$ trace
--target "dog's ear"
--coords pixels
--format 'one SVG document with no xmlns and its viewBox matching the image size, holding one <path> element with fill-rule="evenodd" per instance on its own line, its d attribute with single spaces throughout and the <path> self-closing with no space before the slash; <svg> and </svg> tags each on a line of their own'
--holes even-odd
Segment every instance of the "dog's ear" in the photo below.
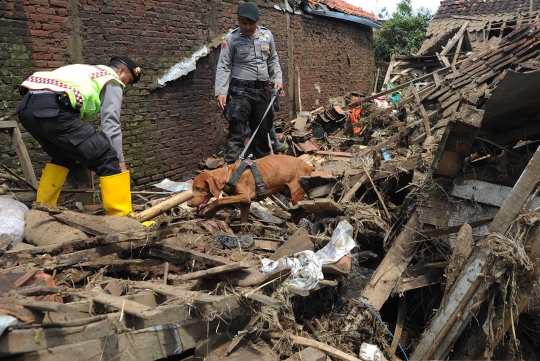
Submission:
<svg viewBox="0 0 540 361">
<path fill-rule="evenodd" d="M 208 177 L 205 181 L 207 184 L 211 194 L 216 198 L 220 198 L 219 197 L 222 191 L 223 186 L 219 180 L 215 177 Z"/>
</svg>

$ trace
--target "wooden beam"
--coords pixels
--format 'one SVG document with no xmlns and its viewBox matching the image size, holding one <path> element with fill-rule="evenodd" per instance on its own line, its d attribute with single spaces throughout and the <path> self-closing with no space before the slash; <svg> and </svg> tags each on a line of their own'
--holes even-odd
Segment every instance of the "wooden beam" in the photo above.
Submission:
<svg viewBox="0 0 540 361">
<path fill-rule="evenodd" d="M 410 358 L 415 360 L 436 359 L 444 359 L 473 316 L 476 304 L 490 287 L 494 280 L 491 276 L 504 269 L 500 260 L 496 265 L 492 256 L 492 250 L 487 247 L 481 247 L 476 250 L 465 265 L 449 295 L 443 299 L 442 303 L 427 329 L 423 334 L 418 344 Z"/>
<path fill-rule="evenodd" d="M 123 252 L 128 251 L 145 246 L 151 243 L 145 239 L 129 242 L 123 242 L 101 247 L 97 247 L 92 249 L 79 251 L 71 253 L 59 255 L 49 259 L 46 258 L 39 262 L 39 267 L 40 267 L 47 271 L 70 266 L 80 263 L 87 262 L 113 253 L 120 254 Z"/>
<path fill-rule="evenodd" d="M 490 359 L 490 356 L 495 348 L 502 340 L 504 336 L 523 311 L 530 300 L 537 296 L 535 289 L 535 285 L 540 275 L 540 226 L 534 225 L 530 232 L 530 236 L 525 242 L 527 245 L 527 253 L 535 268 L 533 272 L 525 272 L 516 280 L 516 284 L 519 285 L 519 292 L 515 293 L 516 298 L 514 307 L 499 308 L 495 313 L 494 317 L 489 319 L 490 327 L 494 331 L 488 348 L 486 334 L 478 323 L 472 323 L 471 328 L 464 337 L 471 342 L 468 342 L 454 355 L 454 359 Z M 513 316 L 510 312 L 514 312 Z M 502 310 L 506 311 L 503 314 Z"/>
<path fill-rule="evenodd" d="M 431 136 L 429 117 L 425 109 L 422 104 L 420 97 L 414 85 L 414 84 L 411 83 L 409 88 L 411 93 L 413 94 L 417 104 L 419 107 L 421 111 L 422 116 L 424 123 L 425 133 L 427 136 Z"/>
<path fill-rule="evenodd" d="M 392 71 L 394 67 L 396 62 L 395 58 L 395 54 L 392 54 L 389 66 L 388 67 L 385 77 L 382 84 L 382 87 L 385 87 L 390 79 Z M 358 105 L 355 105 L 352 107 L 356 106 Z"/>
<path fill-rule="evenodd" d="M 130 300 L 125 298 L 115 296 L 101 292 L 91 291 L 85 290 L 87 291 L 68 291 L 70 295 L 82 298 L 88 298 L 95 302 L 111 307 L 128 314 L 143 318 L 147 318 L 157 313 L 156 309 Z"/>
<path fill-rule="evenodd" d="M 199 271 L 185 274 L 181 275 L 169 275 L 168 278 L 174 281 L 185 281 L 190 280 L 201 279 L 215 276 L 216 275 L 230 272 L 243 269 L 249 268 L 256 265 L 260 265 L 260 260 L 251 260 L 249 261 L 242 261 L 215 267 L 204 270 Z"/>
<path fill-rule="evenodd" d="M 71 360 L 81 360 L 81 352 L 84 352 L 84 360 L 88 361 L 93 360 L 97 361 L 106 360 L 122 361 L 145 360 L 159 360 L 164 359 L 195 347 L 199 338 L 206 335 L 207 327 L 204 322 L 199 322 L 189 325 L 165 324 L 140 330 L 133 332 L 107 335 L 107 337 L 78 342 L 73 344 L 59 346 L 10 356 L 10 361 L 26 361 L 31 360 L 48 361 Z M 216 322 L 212 322 L 208 327 L 214 329 Z"/>
<path fill-rule="evenodd" d="M 447 44 L 440 54 L 441 56 L 445 56 L 458 41 L 458 40 L 462 39 L 463 35 L 467 28 L 470 22 L 471 21 L 467 21 L 462 24 L 462 25 L 460 29 L 454 36 Z"/>
<path fill-rule="evenodd" d="M 461 50 L 463 39 L 465 35 L 462 35 L 460 38 L 456 47 L 456 49 L 452 62 L 452 64 L 454 72 L 456 72 L 454 66 L 455 68 L 455 65 Z"/>
<path fill-rule="evenodd" d="M 393 356 L 397 349 L 397 345 L 401 338 L 404 323 L 406 316 L 406 297 L 400 297 L 398 307 L 398 313 L 396 323 L 396 327 L 394 331 L 394 337 L 390 348 L 390 352 Z"/>
<path fill-rule="evenodd" d="M 164 240 L 153 245 L 153 246 L 150 250 L 150 255 L 170 262 L 177 263 L 183 259 L 187 258 L 206 263 L 219 266 L 233 263 L 233 262 L 224 257 L 216 256 L 186 249 L 176 245 L 176 239 L 179 237 L 172 237 Z"/>
<path fill-rule="evenodd" d="M 3 121 L 2 123 L 15 123 L 14 127 L 8 128 L 9 133 L 12 139 L 12 142 L 20 162 L 22 170 L 27 182 L 31 184 L 36 190 L 38 185 L 38 184 L 31 161 L 26 148 L 22 139 L 21 133 L 16 122 L 9 121 L 7 122 Z"/>
<path fill-rule="evenodd" d="M 415 209 L 403 227 L 402 231 L 397 237 L 392 246 L 385 256 L 381 263 L 360 295 L 360 299 L 371 306 L 378 313 L 396 285 L 401 275 L 408 265 L 420 243 L 415 241 L 418 235 L 419 217 Z"/>
<path fill-rule="evenodd" d="M 540 178 L 540 146 L 535 152 L 521 176 L 493 221 L 489 227 L 490 231 L 504 234 L 511 223 L 520 211 L 534 189 L 537 185 Z"/>
</svg>

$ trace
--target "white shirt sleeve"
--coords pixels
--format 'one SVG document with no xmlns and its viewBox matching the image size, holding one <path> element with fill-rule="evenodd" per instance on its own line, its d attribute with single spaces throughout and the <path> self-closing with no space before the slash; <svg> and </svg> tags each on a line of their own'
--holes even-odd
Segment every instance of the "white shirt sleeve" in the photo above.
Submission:
<svg viewBox="0 0 540 361">
<path fill-rule="evenodd" d="M 121 108 L 123 97 L 123 88 L 117 83 L 111 80 L 104 88 L 101 93 L 101 108 L 100 113 L 102 130 L 104 134 L 108 139 L 112 147 L 116 150 L 119 161 L 123 163 L 124 157 L 122 147 L 122 135 L 120 119 Z"/>
</svg>

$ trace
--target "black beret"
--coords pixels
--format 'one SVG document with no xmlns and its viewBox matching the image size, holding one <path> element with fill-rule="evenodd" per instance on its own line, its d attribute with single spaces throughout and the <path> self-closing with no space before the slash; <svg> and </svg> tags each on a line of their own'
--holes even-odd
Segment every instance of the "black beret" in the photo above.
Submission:
<svg viewBox="0 0 540 361">
<path fill-rule="evenodd" d="M 240 17 L 248 19 L 254 21 L 258 21 L 260 16 L 260 12 L 258 7 L 255 3 L 251 2 L 245 2 L 238 6 L 237 11 L 237 15 Z"/>
<path fill-rule="evenodd" d="M 133 75 L 134 79 L 133 83 L 135 83 L 139 81 L 142 73 L 141 69 L 132 59 L 127 56 L 115 56 L 111 58 L 110 62 L 117 61 L 123 63 L 128 69 L 131 73 Z"/>
</svg>

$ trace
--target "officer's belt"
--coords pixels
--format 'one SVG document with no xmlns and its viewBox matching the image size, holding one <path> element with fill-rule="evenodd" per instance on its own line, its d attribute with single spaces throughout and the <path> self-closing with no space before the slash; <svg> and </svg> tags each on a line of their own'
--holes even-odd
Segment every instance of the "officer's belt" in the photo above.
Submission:
<svg viewBox="0 0 540 361">
<path fill-rule="evenodd" d="M 238 167 L 231 177 L 231 179 L 224 185 L 223 191 L 228 195 L 234 194 L 237 183 L 245 169 L 249 166 L 255 180 L 257 191 L 257 201 L 264 199 L 266 195 L 266 188 L 264 182 L 255 162 L 250 160 L 245 160 L 240 163 Z"/>
<path fill-rule="evenodd" d="M 232 86 L 236 86 L 240 88 L 244 88 L 263 89 L 269 86 L 269 81 L 262 81 L 256 80 L 258 81 L 253 81 L 243 80 L 234 78 L 230 81 Z"/>
</svg>

